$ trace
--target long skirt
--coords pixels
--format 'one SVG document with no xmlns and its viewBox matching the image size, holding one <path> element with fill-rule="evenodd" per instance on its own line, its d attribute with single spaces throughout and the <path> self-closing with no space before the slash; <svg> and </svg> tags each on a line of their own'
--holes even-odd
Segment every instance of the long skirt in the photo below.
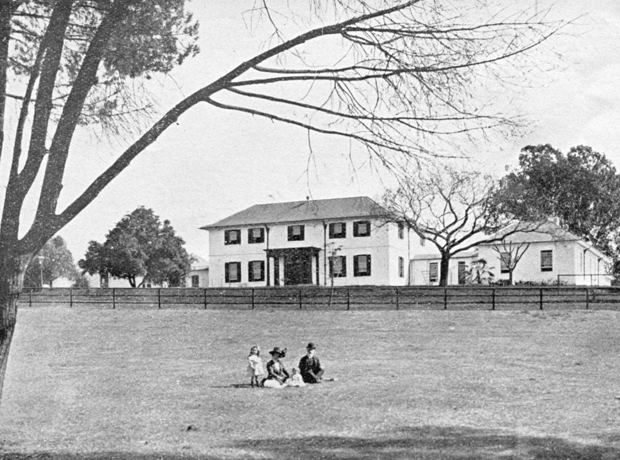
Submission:
<svg viewBox="0 0 620 460">
<path fill-rule="evenodd" d="M 286 385 L 281 383 L 274 379 L 268 379 L 264 381 L 263 386 L 266 388 L 282 388 L 286 387 Z"/>
</svg>

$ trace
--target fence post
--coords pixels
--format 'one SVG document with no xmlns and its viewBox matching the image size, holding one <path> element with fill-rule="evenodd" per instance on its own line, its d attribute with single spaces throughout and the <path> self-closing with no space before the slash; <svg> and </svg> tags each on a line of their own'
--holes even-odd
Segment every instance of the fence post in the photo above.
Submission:
<svg viewBox="0 0 620 460">
<path fill-rule="evenodd" d="M 204 288 L 204 308 L 206 311 L 207 307 L 207 288 Z"/>
<path fill-rule="evenodd" d="M 116 301 L 115 292 L 115 288 L 112 288 L 112 297 L 113 309 L 117 308 L 116 307 Z"/>
<path fill-rule="evenodd" d="M 444 310 L 447 310 L 447 301 L 448 297 L 447 288 L 444 288 Z"/>
<path fill-rule="evenodd" d="M 69 291 L 70 297 L 70 308 L 74 307 L 73 306 L 73 300 L 72 289 L 71 287 Z"/>
<path fill-rule="evenodd" d="M 33 289 L 31 287 L 29 290 L 29 307 L 32 307 L 32 293 Z"/>
<path fill-rule="evenodd" d="M 251 291 L 251 305 L 253 311 L 255 308 L 255 291 L 253 288 Z"/>
<path fill-rule="evenodd" d="M 300 289 L 299 292 L 299 305 L 300 311 L 303 307 L 302 306 L 302 289 Z"/>
<path fill-rule="evenodd" d="M 396 289 L 396 309 L 399 310 L 399 291 L 397 286 Z"/>
<path fill-rule="evenodd" d="M 492 310 L 495 310 L 496 306 L 496 291 L 494 287 L 492 290 Z"/>
<path fill-rule="evenodd" d="M 347 287 L 347 310 L 350 310 L 350 291 Z"/>
<path fill-rule="evenodd" d="M 586 288 L 586 307 L 584 308 L 589 309 L 589 288 Z"/>
<path fill-rule="evenodd" d="M 159 288 L 157 289 L 158 301 L 158 309 L 161 309 L 161 289 Z"/>
<path fill-rule="evenodd" d="M 540 310 L 543 310 L 543 290 L 544 289 L 540 288 Z"/>
</svg>

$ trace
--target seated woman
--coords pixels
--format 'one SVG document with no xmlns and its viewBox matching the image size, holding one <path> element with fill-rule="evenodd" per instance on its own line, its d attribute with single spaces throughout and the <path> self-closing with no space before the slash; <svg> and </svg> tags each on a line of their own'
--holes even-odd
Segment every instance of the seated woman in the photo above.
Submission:
<svg viewBox="0 0 620 460">
<path fill-rule="evenodd" d="M 263 382 L 263 386 L 269 388 L 282 388 L 286 386 L 285 382 L 290 376 L 284 366 L 280 361 L 280 359 L 284 358 L 286 354 L 286 349 L 280 349 L 279 347 L 275 347 L 272 351 L 268 352 L 272 355 L 272 359 L 266 364 L 267 373 L 267 377 Z"/>
</svg>

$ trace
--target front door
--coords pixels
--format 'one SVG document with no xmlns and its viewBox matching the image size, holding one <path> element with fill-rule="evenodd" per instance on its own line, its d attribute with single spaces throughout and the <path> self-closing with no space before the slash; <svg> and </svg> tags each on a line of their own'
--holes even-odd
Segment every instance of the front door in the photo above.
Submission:
<svg viewBox="0 0 620 460">
<path fill-rule="evenodd" d="M 312 284 L 312 275 L 311 270 L 312 266 L 311 259 L 311 252 L 292 251 L 285 257 L 284 268 L 284 285 Z"/>
<path fill-rule="evenodd" d="M 467 268 L 465 262 L 459 260 L 458 265 L 458 283 L 459 285 L 466 284 L 467 280 Z"/>
</svg>

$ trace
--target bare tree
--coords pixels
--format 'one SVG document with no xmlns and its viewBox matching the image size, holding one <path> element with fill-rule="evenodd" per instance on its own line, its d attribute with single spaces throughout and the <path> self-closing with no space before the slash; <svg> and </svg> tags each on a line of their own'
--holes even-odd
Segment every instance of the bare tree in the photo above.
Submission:
<svg viewBox="0 0 620 460">
<path fill-rule="evenodd" d="M 405 174 L 400 186 L 394 190 L 388 190 L 384 195 L 383 204 L 387 212 L 386 219 L 403 222 L 421 238 L 431 242 L 440 253 L 440 286 L 447 286 L 448 280 L 450 259 L 457 254 L 473 248 L 482 243 L 492 243 L 520 231 L 533 231 L 536 225 L 525 226 L 506 217 L 498 218 L 493 212 L 494 193 L 497 182 L 491 177 L 475 171 L 460 171 L 447 166 L 439 166 Z M 497 231 L 513 224 L 499 235 Z"/>
<path fill-rule="evenodd" d="M 390 166 L 402 156 L 433 155 L 426 141 L 516 124 L 514 119 L 490 111 L 476 100 L 476 89 L 492 81 L 506 81 L 505 66 L 515 63 L 558 31 L 558 25 L 544 23 L 540 16 L 523 13 L 501 17 L 477 0 L 475 13 L 445 0 L 313 0 L 303 15 L 298 11 L 274 11 L 267 0 L 256 2 L 254 12 L 274 25 L 274 37 L 266 49 L 179 101 L 140 135 L 106 170 L 61 210 L 57 203 L 66 180 L 65 171 L 76 130 L 93 122 L 111 130 L 136 121 L 131 117 L 149 108 L 140 105 L 142 97 L 132 92 L 141 80 L 159 72 L 167 72 L 186 57 L 196 54 L 197 25 L 183 10 L 184 0 L 99 0 L 85 1 L 1 0 L 0 5 L 0 154 L 10 166 L 0 227 L 0 388 L 16 320 L 16 300 L 21 290 L 25 268 L 43 244 L 92 202 L 101 191 L 183 114 L 201 102 L 223 109 L 262 117 L 317 133 L 339 136 L 361 143 L 380 161 Z M 39 197 L 30 228 L 19 228 L 26 195 Z M 4 113 L 13 107 L 17 114 L 15 125 L 10 127 Z M 276 21 L 286 16 L 286 27 Z M 9 129 L 13 146 L 7 144 Z M 323 52 L 327 43 L 330 53 Z"/>
<path fill-rule="evenodd" d="M 493 244 L 492 247 L 499 255 L 501 264 L 506 267 L 509 274 L 508 284 L 513 285 L 513 273 L 521 259 L 530 246 L 530 243 L 524 242 L 505 241 L 504 240 Z"/>
</svg>

